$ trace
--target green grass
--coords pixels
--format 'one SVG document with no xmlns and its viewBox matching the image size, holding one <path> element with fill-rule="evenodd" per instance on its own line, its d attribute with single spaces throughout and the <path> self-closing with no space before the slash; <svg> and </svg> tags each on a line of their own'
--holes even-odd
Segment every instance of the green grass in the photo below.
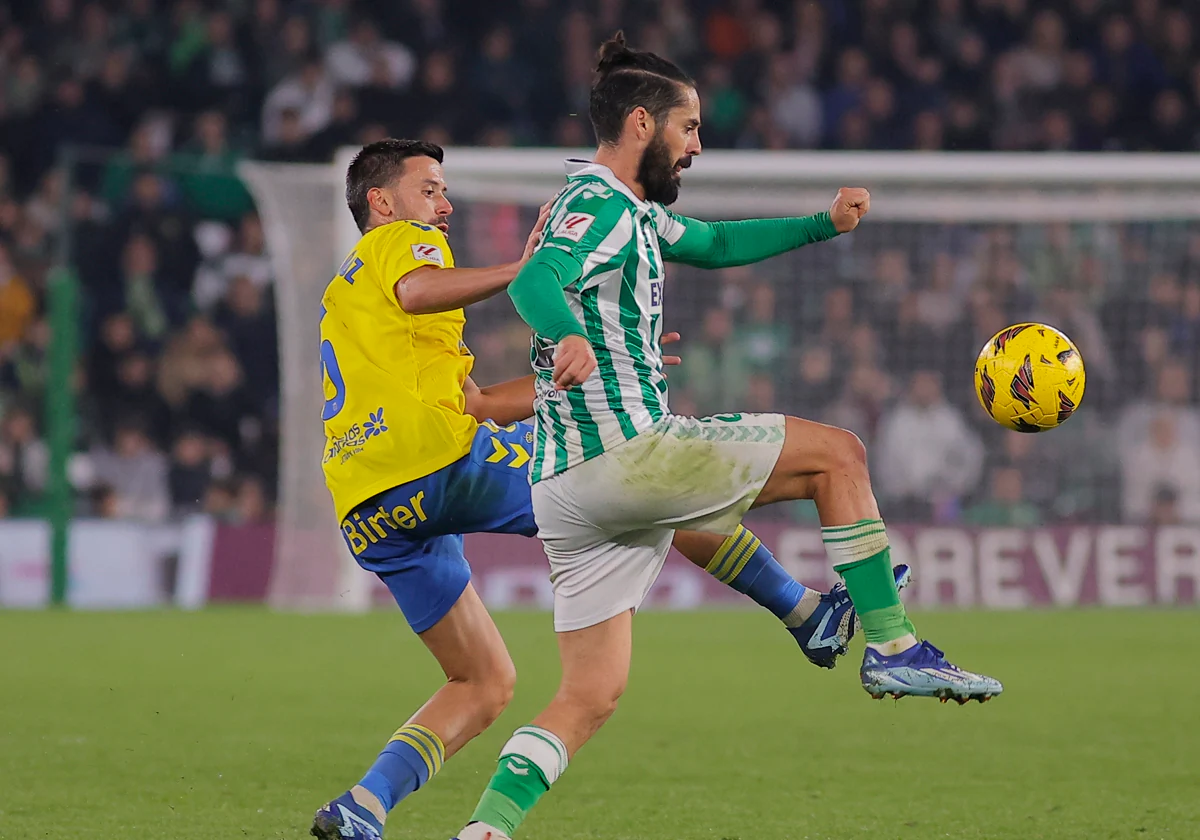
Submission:
<svg viewBox="0 0 1200 840">
<path fill-rule="evenodd" d="M 992 838 L 1200 838 L 1200 622 L 1194 612 L 937 613 L 919 616 L 918 626 L 964 665 L 999 676 L 1007 694 L 985 706 L 870 700 L 856 683 L 857 650 L 835 672 L 820 672 L 804 662 L 788 637 L 762 613 L 646 614 L 637 618 L 634 672 L 621 708 L 524 825 L 522 840 L 581 838 L 841 839 Z M 88 614 L 0 613 L 5 678 L 0 693 L 0 838 L 302 838 L 315 807 L 356 781 L 390 733 L 439 683 L 438 669 L 396 614 L 301 616 L 231 610 L 198 613 Z M 499 745 L 550 698 L 559 671 L 549 617 L 510 613 L 498 619 L 519 668 L 517 699 L 503 718 L 393 815 L 388 837 L 445 840 L 461 826 L 486 783 Z"/>
</svg>

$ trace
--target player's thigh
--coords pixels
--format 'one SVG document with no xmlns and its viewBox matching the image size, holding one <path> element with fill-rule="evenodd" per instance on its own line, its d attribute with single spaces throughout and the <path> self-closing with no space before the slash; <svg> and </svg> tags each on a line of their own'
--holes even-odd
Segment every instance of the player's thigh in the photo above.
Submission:
<svg viewBox="0 0 1200 840">
<path fill-rule="evenodd" d="M 421 635 L 436 625 L 456 606 L 470 582 L 471 571 L 463 553 L 462 535 L 443 535 L 429 538 L 402 540 L 394 537 L 387 545 L 388 555 L 369 558 L 358 557 L 359 564 L 377 575 L 388 589 L 414 632 Z"/>
<path fill-rule="evenodd" d="M 610 531 L 589 521 L 579 502 L 579 491 L 571 477 L 576 468 L 533 485 L 533 502 L 544 550 L 549 562 L 554 596 L 554 623 L 556 632 L 568 632 L 595 626 L 625 611 L 638 609 L 660 572 L 670 547 L 673 531 L 667 528 L 648 528 L 616 532 Z"/>
<path fill-rule="evenodd" d="M 501 634 L 473 586 L 468 584 L 450 610 L 430 628 L 418 636 L 438 661 L 448 679 L 476 682 L 492 685 L 511 685 L 515 678 L 515 669 Z"/>
<path fill-rule="evenodd" d="M 789 500 L 814 498 L 822 478 L 834 474 L 854 476 L 858 481 L 867 482 L 865 447 L 857 437 L 847 430 L 799 418 L 787 416 L 783 446 L 773 470 L 754 503 L 754 507 Z"/>
<path fill-rule="evenodd" d="M 500 428 L 489 421 L 479 426 L 469 455 L 449 467 L 446 488 L 450 505 L 447 509 L 447 527 L 457 533 L 496 532 L 533 536 L 536 532 L 528 478 L 528 468 L 533 438 L 533 428 L 526 423 L 516 423 Z"/>
</svg>

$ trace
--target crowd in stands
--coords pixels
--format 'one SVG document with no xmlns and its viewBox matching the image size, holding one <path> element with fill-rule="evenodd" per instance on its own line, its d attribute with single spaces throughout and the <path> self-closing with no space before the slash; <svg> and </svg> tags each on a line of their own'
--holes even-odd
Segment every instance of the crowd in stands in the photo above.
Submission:
<svg viewBox="0 0 1200 840">
<path fill-rule="evenodd" d="M 1200 111 L 1200 16 L 1192 4 L 1165 0 L 593 0 L 402 0 L 392 3 L 314 0 L 30 0 L 0 7 L 0 516 L 39 513 L 49 471 L 42 402 L 47 386 L 47 278 L 60 250 L 68 253 L 83 288 L 82 361 L 74 381 L 83 420 L 71 468 L 80 513 L 160 519 L 200 509 L 239 522 L 269 517 L 277 472 L 278 378 L 272 272 L 255 208 L 234 170 L 239 160 L 328 161 L 336 148 L 398 134 L 450 144 L 585 146 L 591 141 L 585 105 L 596 44 L 621 27 L 635 45 L 670 56 L 695 74 L 702 97 L 707 147 L 833 149 L 1181 151 L 1195 149 Z M 1195 407 L 1200 361 L 1200 238 L 1193 229 L 1163 225 L 976 229 L 949 240 L 934 228 L 856 232 L 854 249 L 824 245 L 755 269 L 729 270 L 698 294 L 672 297 L 672 325 L 687 332 L 684 367 L 671 375 L 675 410 L 781 409 L 850 426 L 867 440 L 889 517 L 1024 524 L 1067 519 L 1200 520 L 1200 415 Z M 1089 366 L 1088 407 L 1071 421 L 1077 433 L 1049 438 L 999 434 L 971 403 L 970 366 L 981 337 L 1024 317 L 1047 317 L 1077 339 Z M 522 373 L 526 336 L 499 300 L 484 307 L 472 338 L 481 373 Z"/>
</svg>

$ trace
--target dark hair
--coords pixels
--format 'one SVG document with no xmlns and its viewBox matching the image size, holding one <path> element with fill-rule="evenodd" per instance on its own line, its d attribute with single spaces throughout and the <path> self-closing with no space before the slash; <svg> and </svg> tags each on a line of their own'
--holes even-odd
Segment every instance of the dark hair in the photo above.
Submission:
<svg viewBox="0 0 1200 840">
<path fill-rule="evenodd" d="M 670 110 L 684 103 L 683 87 L 695 87 L 695 81 L 672 62 L 653 53 L 630 49 L 626 46 L 624 33 L 620 31 L 600 47 L 596 80 L 590 92 L 589 112 L 596 138 L 601 144 L 614 144 L 619 140 L 626 117 L 638 106 L 645 108 L 660 125 Z"/>
<path fill-rule="evenodd" d="M 442 164 L 444 157 L 443 149 L 435 144 L 421 141 L 389 138 L 365 145 L 355 156 L 348 168 L 346 175 L 346 202 L 360 231 L 365 233 L 370 211 L 367 194 L 371 188 L 387 186 L 403 175 L 405 160 L 415 157 L 430 157 Z"/>
</svg>

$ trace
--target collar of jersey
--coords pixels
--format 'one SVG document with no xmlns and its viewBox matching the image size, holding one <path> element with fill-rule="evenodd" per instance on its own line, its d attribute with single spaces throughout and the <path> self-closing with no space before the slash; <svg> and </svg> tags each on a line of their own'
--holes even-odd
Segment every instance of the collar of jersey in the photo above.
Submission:
<svg viewBox="0 0 1200 840">
<path fill-rule="evenodd" d="M 631 200 L 639 210 L 649 210 L 652 206 L 647 202 L 640 199 L 606 166 L 590 161 L 575 159 L 565 159 L 564 164 L 565 171 L 568 178 L 590 175 L 601 178 L 608 186 L 624 195 Z"/>
</svg>

